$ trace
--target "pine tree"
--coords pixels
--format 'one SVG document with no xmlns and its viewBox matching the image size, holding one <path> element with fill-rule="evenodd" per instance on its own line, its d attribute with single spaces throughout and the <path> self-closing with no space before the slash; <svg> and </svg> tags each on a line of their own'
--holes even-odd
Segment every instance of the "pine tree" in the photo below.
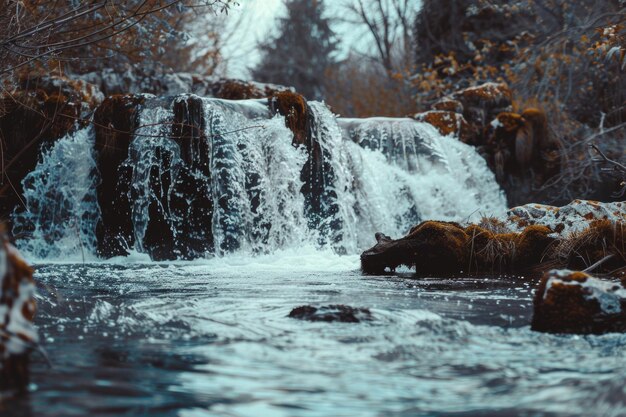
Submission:
<svg viewBox="0 0 626 417">
<path fill-rule="evenodd" d="M 333 55 L 337 45 L 334 32 L 330 28 L 329 21 L 324 15 L 325 8 L 322 0 L 286 0 L 287 16 L 279 19 L 279 31 L 276 37 L 263 42 L 259 46 L 262 56 L 261 62 L 253 72 L 255 80 L 292 86 L 299 92 L 309 99 L 322 99 L 324 95 L 324 78 L 327 71 L 334 63 Z"/>
</svg>

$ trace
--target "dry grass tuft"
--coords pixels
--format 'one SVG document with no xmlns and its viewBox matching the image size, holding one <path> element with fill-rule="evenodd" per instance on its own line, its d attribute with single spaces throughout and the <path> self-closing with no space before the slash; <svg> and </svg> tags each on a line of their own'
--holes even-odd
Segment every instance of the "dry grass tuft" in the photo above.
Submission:
<svg viewBox="0 0 626 417">
<path fill-rule="evenodd" d="M 570 269 L 584 269 L 610 256 L 600 267 L 607 272 L 626 266 L 626 224 L 622 222 L 614 222 L 607 220 L 598 220 L 591 223 L 588 228 L 580 232 L 574 233 L 559 242 L 554 251 L 553 257 L 559 260 Z"/>
</svg>

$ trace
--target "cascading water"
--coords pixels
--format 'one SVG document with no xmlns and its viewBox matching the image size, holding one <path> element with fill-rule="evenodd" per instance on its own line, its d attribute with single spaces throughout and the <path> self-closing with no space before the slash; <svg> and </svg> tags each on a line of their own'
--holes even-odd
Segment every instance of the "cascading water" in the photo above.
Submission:
<svg viewBox="0 0 626 417">
<path fill-rule="evenodd" d="M 271 119 L 247 118 L 244 112 L 229 108 L 222 100 L 205 99 L 204 107 L 207 124 L 206 134 L 211 140 L 211 184 L 214 200 L 213 233 L 216 251 L 223 253 L 238 250 L 257 252 L 264 252 L 305 242 L 309 235 L 304 214 L 304 199 L 301 193 L 300 171 L 306 159 L 304 149 L 291 146 L 293 134 L 285 125 L 283 117 L 275 117 Z"/>
<path fill-rule="evenodd" d="M 442 136 L 431 125 L 407 119 L 374 118 L 370 119 L 339 119 L 345 137 L 350 139 L 343 142 L 349 156 L 348 165 L 354 179 L 352 191 L 355 201 L 355 209 L 359 223 L 357 243 L 361 249 L 372 243 L 374 232 L 381 231 L 396 238 L 407 233 L 410 227 L 425 219 L 456 221 L 466 221 L 475 216 L 501 213 L 506 206 L 505 196 L 500 189 L 486 163 L 473 148 L 460 142 L 454 138 Z"/>
<path fill-rule="evenodd" d="M 23 179 L 23 206 L 18 206 L 12 215 L 15 235 L 19 238 L 20 249 L 29 257 L 38 259 L 71 257 L 77 255 L 86 255 L 94 253 L 96 242 L 94 231 L 100 215 L 96 194 L 99 177 L 94 156 L 94 131 L 91 126 L 69 134 L 55 143 L 51 148 L 43 151 L 36 169 Z"/>
<path fill-rule="evenodd" d="M 151 216 L 151 207 L 165 221 L 176 238 L 176 228 L 172 227 L 173 220 L 169 203 L 171 199 L 168 185 L 173 183 L 182 162 L 178 146 L 169 139 L 165 130 L 172 123 L 173 115 L 170 110 L 158 107 L 143 109 L 139 118 L 140 127 L 137 131 L 129 149 L 129 158 L 123 163 L 132 171 L 132 175 L 129 199 L 132 203 L 132 212 L 131 216 L 134 227 L 135 247 L 139 252 L 145 252 L 144 240 Z"/>
<path fill-rule="evenodd" d="M 265 100 L 230 101 L 182 95 L 166 106 L 155 98 L 139 110 L 138 125 L 121 168 L 131 172 L 126 196 L 129 200 L 135 250 L 165 259 L 202 257 L 211 254 L 223 255 L 231 252 L 264 253 L 305 244 L 330 246 L 340 253 L 356 253 L 372 244 L 374 233 L 380 230 L 397 238 L 422 219 L 464 220 L 475 214 L 492 214 L 505 210 L 505 200 L 485 162 L 472 148 L 451 137 L 442 137 L 432 126 L 407 119 L 337 119 L 323 103 L 309 102 L 309 146 L 293 146 L 294 134 L 286 127 L 284 117 L 270 114 Z M 95 232 L 99 212 L 95 189 L 98 184 L 92 128 L 87 128 L 59 140 L 42 158 L 36 169 L 24 180 L 26 211 L 17 211 L 13 218 L 16 232 L 30 231 L 32 238 L 21 242 L 22 248 L 39 258 L 67 256 L 81 249 L 93 253 L 97 240 Z M 194 137 L 173 137 L 176 106 L 189 106 L 192 101 L 199 102 L 198 113 L 201 127 Z"/>
</svg>

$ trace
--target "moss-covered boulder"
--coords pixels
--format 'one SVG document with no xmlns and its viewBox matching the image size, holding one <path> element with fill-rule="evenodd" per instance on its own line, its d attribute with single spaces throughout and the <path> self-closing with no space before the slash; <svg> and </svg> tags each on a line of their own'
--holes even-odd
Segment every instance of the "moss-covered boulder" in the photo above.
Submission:
<svg viewBox="0 0 626 417">
<path fill-rule="evenodd" d="M 534 300 L 534 312 L 531 326 L 533 330 L 545 332 L 558 333 L 597 334 L 612 332 L 626 332 L 626 289 L 621 282 L 595 278 L 586 273 L 568 270 L 552 270 L 544 275 L 536 292 Z"/>
<path fill-rule="evenodd" d="M 384 273 L 386 269 L 393 271 L 399 266 L 403 265 L 416 268 L 416 272 L 420 274 L 453 274 L 462 271 L 467 259 L 467 245 L 469 238 L 464 229 L 456 223 L 433 221 L 427 221 L 413 228 L 407 236 L 397 240 L 393 240 L 381 233 L 376 233 L 377 244 L 361 254 L 361 264 L 363 272 L 371 274 Z"/>
<path fill-rule="evenodd" d="M 412 117 L 418 121 L 428 123 L 432 125 L 443 135 L 452 135 L 467 143 L 473 135 L 472 127 L 466 121 L 461 114 L 452 111 L 444 110 L 431 110 L 426 112 L 416 114 Z"/>
<path fill-rule="evenodd" d="M 309 116 L 309 110 L 307 102 L 303 95 L 289 91 L 284 91 L 275 94 L 271 99 L 270 104 L 273 111 L 285 117 L 286 126 L 294 133 L 294 144 L 310 147 L 311 145 L 308 140 Z"/>
<path fill-rule="evenodd" d="M 405 237 L 395 240 L 381 233 L 376 234 L 376 245 L 361 254 L 362 270 L 367 273 L 382 273 L 387 270 L 394 271 L 399 265 L 414 266 L 418 275 L 431 274 L 440 275 L 510 273 L 535 275 L 544 271 L 547 265 L 551 267 L 585 269 L 593 266 L 595 271 L 607 272 L 626 269 L 626 213 L 624 203 L 605 203 L 576 201 L 562 208 L 538 205 L 530 205 L 513 209 L 503 218 L 483 218 L 479 223 L 462 226 L 456 223 L 427 221 L 413 227 Z"/>
</svg>

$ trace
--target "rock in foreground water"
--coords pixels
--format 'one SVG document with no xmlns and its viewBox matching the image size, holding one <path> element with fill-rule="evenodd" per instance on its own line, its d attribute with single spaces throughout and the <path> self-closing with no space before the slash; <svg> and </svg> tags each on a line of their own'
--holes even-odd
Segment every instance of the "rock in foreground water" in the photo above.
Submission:
<svg viewBox="0 0 626 417">
<path fill-rule="evenodd" d="M 35 288 L 32 276 L 32 270 L 20 256 L 14 247 L 3 236 L 0 245 L 0 366 L 0 391 L 19 391 L 24 389 L 28 382 L 28 361 L 29 353 L 38 341 L 38 335 L 32 323 L 36 309 L 34 296 Z"/>
<path fill-rule="evenodd" d="M 368 321 L 372 320 L 372 316 L 370 310 L 366 308 L 357 308 L 344 305 L 332 305 L 317 307 L 308 305 L 295 308 L 290 312 L 289 317 L 307 321 L 326 322 L 358 323 L 362 321 Z"/>
<path fill-rule="evenodd" d="M 557 333 L 598 334 L 610 332 L 626 332 L 626 289 L 623 284 L 619 282 L 595 278 L 583 272 L 564 270 L 552 270 L 544 275 L 535 295 L 532 329 L 537 331 Z"/>
</svg>

